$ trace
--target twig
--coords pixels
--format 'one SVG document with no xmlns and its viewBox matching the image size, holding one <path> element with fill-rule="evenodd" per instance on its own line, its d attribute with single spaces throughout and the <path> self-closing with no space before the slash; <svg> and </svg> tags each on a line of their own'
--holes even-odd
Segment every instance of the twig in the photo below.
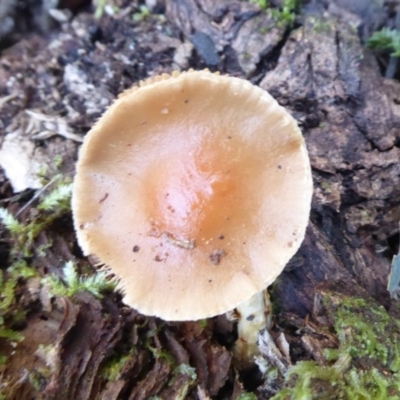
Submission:
<svg viewBox="0 0 400 400">
<path fill-rule="evenodd" d="M 38 198 L 52 185 L 58 180 L 61 178 L 61 175 L 56 175 L 56 176 L 52 178 L 49 182 L 36 192 L 32 198 L 25 204 L 21 207 L 15 215 L 15 219 L 16 218 L 29 206 Z"/>
</svg>

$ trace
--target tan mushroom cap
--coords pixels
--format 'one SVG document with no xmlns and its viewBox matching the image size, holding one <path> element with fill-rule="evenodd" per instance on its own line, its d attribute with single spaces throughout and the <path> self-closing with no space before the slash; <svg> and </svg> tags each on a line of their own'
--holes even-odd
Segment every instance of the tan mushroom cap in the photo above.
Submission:
<svg viewBox="0 0 400 400">
<path fill-rule="evenodd" d="M 125 295 L 124 301 L 144 314 L 157 316 L 167 320 L 193 320 L 214 316 L 232 309 L 272 283 L 302 243 L 309 217 L 312 189 L 310 165 L 303 137 L 295 121 L 268 93 L 244 80 L 203 71 L 191 71 L 158 77 L 125 92 L 105 113 L 88 134 L 80 152 L 73 192 L 73 211 L 78 240 L 86 255 L 93 254 L 120 279 Z"/>
</svg>

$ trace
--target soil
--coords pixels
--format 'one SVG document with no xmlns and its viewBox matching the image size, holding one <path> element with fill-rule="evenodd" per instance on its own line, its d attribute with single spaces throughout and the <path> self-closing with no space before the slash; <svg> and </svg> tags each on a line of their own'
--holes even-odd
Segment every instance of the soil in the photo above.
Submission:
<svg viewBox="0 0 400 400">
<path fill-rule="evenodd" d="M 157 1 L 149 15 L 142 15 L 138 1 L 114 0 L 98 19 L 94 14 L 94 6 L 85 2 L 64 2 L 70 11 L 44 27 L 32 18 L 33 9 L 28 1 L 23 19 L 15 8 L 7 11 L 16 22 L 11 30 L 0 36 L 2 48 L 0 59 L 0 146 L 27 163 L 15 184 L 6 170 L 0 173 L 0 203 L 12 213 L 22 222 L 36 219 L 38 199 L 34 196 L 41 183 L 36 176 L 45 164 L 48 181 L 56 174 L 72 179 L 79 146 L 85 134 L 118 94 L 147 77 L 178 70 L 207 68 L 247 79 L 268 91 L 296 118 L 304 134 L 311 161 L 315 188 L 310 221 L 305 239 L 300 249 L 270 290 L 274 311 L 271 334 L 275 341 L 282 332 L 289 345 L 291 363 L 311 359 L 322 362 L 321 348 L 335 346 L 334 335 L 303 329 L 310 324 L 319 325 L 323 318 L 315 315 L 315 300 L 327 291 L 360 297 L 383 305 L 395 319 L 398 315 L 397 306 L 387 289 L 392 257 L 398 251 L 400 211 L 400 86 L 398 81 L 383 78 L 389 57 L 375 54 L 365 46 L 365 39 L 382 26 L 394 27 L 397 2 L 334 1 L 316 0 L 304 2 L 292 25 L 279 24 L 271 15 L 252 2 L 235 0 L 201 0 Z M 108 293 L 100 299 L 84 291 L 71 298 L 46 294 L 46 286 L 38 277 L 18 280 L 15 310 L 24 309 L 25 317 L 17 324 L 13 318 L 11 328 L 23 334 L 26 340 L 12 346 L 8 340 L 0 341 L 0 353 L 9 357 L 1 368 L 1 389 L 8 399 L 176 399 L 237 399 L 246 391 L 254 392 L 259 399 L 268 399 L 274 394 L 256 367 L 244 370 L 233 363 L 232 347 L 236 337 L 235 324 L 223 316 L 199 322 L 169 323 L 142 315 L 124 305 L 118 293 Z M 55 219 L 36 237 L 30 257 L 12 255 L 13 237 L 3 228 L 0 246 L 1 267 L 4 272 L 16 258 L 25 260 L 41 277 L 51 274 L 60 275 L 65 262 L 73 259 L 82 274 L 92 271 L 97 262 L 83 258 L 75 239 L 70 212 Z M 34 28 L 28 30 L 22 21 L 31 21 Z M 112 364 L 120 367 L 110 379 Z M 214 255 L 217 265 L 223 254 Z"/>
</svg>

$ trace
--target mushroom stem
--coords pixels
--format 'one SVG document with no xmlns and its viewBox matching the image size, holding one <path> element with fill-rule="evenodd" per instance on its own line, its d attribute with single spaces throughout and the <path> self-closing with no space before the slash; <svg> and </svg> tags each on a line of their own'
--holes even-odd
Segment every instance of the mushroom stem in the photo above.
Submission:
<svg viewBox="0 0 400 400">
<path fill-rule="evenodd" d="M 240 304 L 236 309 L 238 317 L 238 338 L 235 344 L 234 351 L 234 356 L 237 363 L 244 367 L 254 363 L 254 357 L 260 354 L 257 343 L 260 330 L 270 328 L 271 322 L 271 305 L 269 295 L 267 289 L 259 292 L 248 300 Z"/>
</svg>

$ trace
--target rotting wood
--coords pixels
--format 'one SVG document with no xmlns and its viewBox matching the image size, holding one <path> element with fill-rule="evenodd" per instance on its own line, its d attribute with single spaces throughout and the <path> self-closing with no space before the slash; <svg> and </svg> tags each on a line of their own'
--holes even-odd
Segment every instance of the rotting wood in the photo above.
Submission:
<svg viewBox="0 0 400 400">
<path fill-rule="evenodd" d="M 295 116 L 303 130 L 311 158 L 315 187 L 311 220 L 304 243 L 272 289 L 273 301 L 280 307 L 279 324 L 287 332 L 300 331 L 298 335 L 288 334 L 288 342 L 297 355 L 293 362 L 312 356 L 321 360 L 321 347 L 335 347 L 335 342 L 330 333 L 316 331 L 319 323 L 329 324 L 329 318 L 323 314 L 308 323 L 307 316 L 313 315 L 316 298 L 324 289 L 367 298 L 372 297 L 389 309 L 393 306 L 386 289 L 392 252 L 390 240 L 397 232 L 400 215 L 400 115 L 399 82 L 383 80 L 378 65 L 371 52 L 363 47 L 357 31 L 346 19 L 349 14 L 336 12 L 344 5 L 339 0 L 323 15 L 318 1 L 307 9 L 300 26 L 289 32 L 272 27 L 273 21 L 248 2 L 231 1 L 215 2 L 204 0 L 166 1 L 166 22 L 154 16 L 138 25 L 127 18 L 116 19 L 106 16 L 97 22 L 91 14 L 78 14 L 72 24 L 65 24 L 54 38 L 28 37 L 3 53 L 0 60 L 0 96 L 12 96 L 0 109 L 1 135 L 9 134 L 22 110 L 31 109 L 63 119 L 75 134 L 83 134 L 118 93 L 145 77 L 174 70 L 173 55 L 181 39 L 191 43 L 195 33 L 200 32 L 211 40 L 220 62 L 213 69 L 250 79 L 268 91 Z M 189 398 L 196 398 L 200 392 L 214 397 L 223 387 L 234 396 L 243 392 L 231 365 L 229 348 L 235 336 L 232 324 L 219 318 L 211 320 L 204 326 L 200 323 L 165 324 L 160 321 L 152 322 L 121 305 L 117 296 L 110 296 L 100 302 L 87 294 L 73 299 L 67 325 L 53 334 L 59 348 L 52 377 L 42 376 L 40 391 L 43 399 L 111 399 L 146 398 L 157 395 L 169 399 L 185 384 L 189 385 Z M 65 173 L 71 173 L 78 146 L 62 138 L 50 137 L 40 150 L 48 156 L 63 155 Z M 34 264 L 43 269 L 59 265 L 59 257 L 73 257 L 72 226 L 68 226 L 69 241 L 60 246 L 60 239 L 44 258 L 35 258 Z M 125 341 L 136 348 L 136 353 L 128 356 L 116 380 L 107 382 L 103 375 L 108 361 L 116 354 L 126 354 Z M 187 363 L 196 368 L 197 379 L 195 383 L 182 373 L 169 386 L 175 370 L 163 359 L 164 351 L 179 364 Z M 31 297 L 32 317 L 24 328 L 27 335 L 44 324 L 37 307 L 38 298 Z M 190 68 L 201 68 L 207 65 L 206 54 L 195 50 L 200 46 L 194 42 L 195 54 L 186 60 Z M 33 387 L 26 379 L 22 385 L 13 387 L 13 398 L 23 399 L 32 396 Z M 50 327 L 59 317 L 59 303 L 53 311 L 44 313 Z M 91 40 L 89 26 L 97 26 L 103 39 Z M 38 343 L 26 341 L 26 353 L 36 353 Z M 160 31 L 175 40 L 162 39 L 155 43 Z M 2 198 L 10 194 L 3 177 Z M 10 364 L 10 370 L 18 371 L 18 364 Z M 268 398 L 265 390 L 258 398 Z M 15 380 L 22 378 L 16 371 Z"/>
</svg>

